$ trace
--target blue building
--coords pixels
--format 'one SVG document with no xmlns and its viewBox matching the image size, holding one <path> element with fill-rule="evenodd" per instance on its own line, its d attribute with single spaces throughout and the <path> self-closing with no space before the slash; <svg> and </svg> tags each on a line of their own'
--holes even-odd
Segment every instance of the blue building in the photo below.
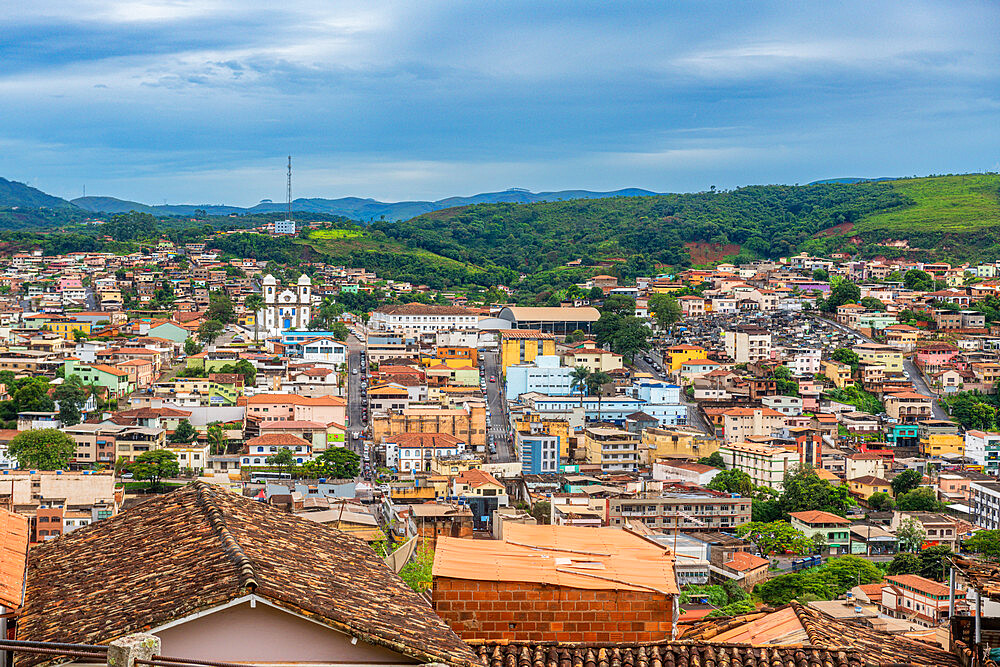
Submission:
<svg viewBox="0 0 1000 667">
<path fill-rule="evenodd" d="M 517 432 L 516 436 L 522 464 L 522 474 L 553 474 L 559 472 L 559 437 L 542 433 Z"/>
</svg>

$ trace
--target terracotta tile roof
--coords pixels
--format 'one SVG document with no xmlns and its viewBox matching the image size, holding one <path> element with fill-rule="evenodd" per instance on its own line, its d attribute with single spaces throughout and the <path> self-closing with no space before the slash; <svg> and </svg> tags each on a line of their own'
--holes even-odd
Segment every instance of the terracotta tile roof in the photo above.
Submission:
<svg viewBox="0 0 1000 667">
<path fill-rule="evenodd" d="M 248 404 L 280 404 L 303 405 L 318 405 L 342 406 L 346 405 L 345 399 L 335 396 L 307 397 L 295 394 L 259 394 L 251 396 L 245 397 Z"/>
<path fill-rule="evenodd" d="M 970 588 L 975 589 L 993 601 L 1000 601 L 1000 565 L 993 563 L 988 563 L 952 554 L 951 559 L 955 566 L 968 581 Z"/>
<path fill-rule="evenodd" d="M 267 433 L 246 441 L 245 444 L 247 448 L 255 446 L 311 446 L 311 443 L 297 436 L 286 433 Z"/>
<path fill-rule="evenodd" d="M 756 569 L 763 566 L 769 566 L 770 562 L 769 560 L 747 552 L 734 552 L 731 556 L 731 560 L 723 564 L 731 569 L 741 572 Z"/>
<path fill-rule="evenodd" d="M 459 473 L 456 482 L 460 484 L 466 484 L 474 488 L 489 484 L 502 487 L 504 485 L 491 474 L 480 469 L 469 469 Z"/>
<path fill-rule="evenodd" d="M 391 442 L 397 444 L 398 447 L 419 448 L 440 447 L 450 448 L 457 447 L 459 443 L 463 442 L 451 434 L 441 433 L 404 433 L 391 436 L 383 436 L 383 442 Z"/>
<path fill-rule="evenodd" d="M 486 667 L 608 667 L 623 665 L 638 667 L 660 667 L 690 665 L 728 665 L 744 667 L 862 667 L 868 664 L 858 653 L 835 652 L 807 646 L 772 647 L 743 644 L 704 644 L 681 642 L 629 644 L 572 644 L 515 642 L 472 644 Z"/>
<path fill-rule="evenodd" d="M 847 525 L 851 522 L 847 519 L 825 511 L 813 510 L 814 511 L 793 512 L 789 515 L 805 523 L 809 524 L 822 523 L 831 523 L 841 525 Z"/>
<path fill-rule="evenodd" d="M 416 303 L 411 303 L 407 304 L 398 304 L 381 306 L 373 312 L 395 315 L 450 315 L 469 316 L 476 315 L 477 311 L 462 307 L 443 305 L 431 305 Z"/>
<path fill-rule="evenodd" d="M 366 543 L 348 534 L 272 508 L 216 487 L 196 482 L 180 490 L 142 502 L 126 511 L 33 548 L 29 557 L 27 601 L 19 623 L 19 638 L 34 641 L 108 643 L 112 639 L 187 617 L 252 593 L 283 609 L 423 663 L 433 662 L 480 667 L 475 655 L 398 576 L 389 571 Z M 18 666 L 47 662 L 46 656 L 18 655 Z"/>
<path fill-rule="evenodd" d="M 29 534 L 29 522 L 27 517 L 4 510 L 0 510 L 0 605 L 10 610 L 18 609 L 23 601 L 22 593 L 25 580 L 25 568 L 27 557 Z"/>
<path fill-rule="evenodd" d="M 909 587 L 916 591 L 939 596 L 949 594 L 949 587 L 943 584 L 914 574 L 901 574 L 887 577 L 885 582 L 898 586 Z"/>
</svg>

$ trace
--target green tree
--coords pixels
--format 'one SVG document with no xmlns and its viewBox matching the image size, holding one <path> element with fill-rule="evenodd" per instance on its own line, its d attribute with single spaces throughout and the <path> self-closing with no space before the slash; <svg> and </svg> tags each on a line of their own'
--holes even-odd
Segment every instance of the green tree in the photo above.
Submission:
<svg viewBox="0 0 1000 667">
<path fill-rule="evenodd" d="M 859 302 L 862 306 L 869 310 L 881 312 L 884 312 L 887 308 L 884 302 L 874 297 L 864 297 Z"/>
<path fill-rule="evenodd" d="M 931 545 L 919 552 L 919 556 L 921 564 L 921 568 L 918 574 L 925 578 L 938 581 L 943 581 L 947 574 L 950 563 L 950 559 L 953 553 L 949 547 L 944 545 Z"/>
<path fill-rule="evenodd" d="M 842 280 L 833 287 L 829 296 L 822 302 L 821 309 L 828 313 L 836 312 L 837 308 L 843 305 L 851 303 L 856 303 L 861 299 L 860 288 L 854 283 L 846 280 Z"/>
<path fill-rule="evenodd" d="M 937 500 L 935 491 L 928 487 L 921 487 L 902 494 L 896 498 L 897 508 L 901 511 L 939 511 L 944 509 L 944 504 Z"/>
<path fill-rule="evenodd" d="M 349 449 L 342 447 L 330 447 L 305 466 L 311 475 L 341 479 L 351 479 L 357 476 L 360 470 L 360 457 Z"/>
<path fill-rule="evenodd" d="M 754 491 L 754 485 L 749 475 L 744 471 L 737 469 L 731 469 L 727 470 L 723 470 L 714 476 L 707 486 L 708 488 L 728 493 L 734 493 L 744 497 L 750 497 Z"/>
<path fill-rule="evenodd" d="M 655 293 L 649 297 L 647 304 L 649 311 L 652 312 L 658 326 L 664 329 L 668 329 L 681 319 L 682 315 L 682 310 L 678 300 L 672 294 L 666 293 Z"/>
<path fill-rule="evenodd" d="M 580 405 L 582 408 L 583 402 L 583 397 L 589 388 L 588 383 L 588 379 L 591 373 L 588 369 L 582 366 L 576 366 L 571 372 L 570 376 L 571 382 L 570 387 L 571 391 L 580 393 Z"/>
<path fill-rule="evenodd" d="M 226 293 L 219 291 L 211 293 L 209 307 L 206 316 L 208 320 L 215 320 L 223 324 L 229 324 L 235 322 L 235 311 L 233 303 L 230 297 Z"/>
<path fill-rule="evenodd" d="M 821 573 L 834 595 L 841 595 L 855 586 L 876 583 L 883 579 L 881 571 L 870 561 L 854 555 L 845 555 L 829 559 L 822 569 Z"/>
<path fill-rule="evenodd" d="M 997 410 L 993 407 L 985 403 L 977 403 L 970 408 L 969 415 L 966 426 L 968 428 L 979 430 L 991 431 L 996 428 L 996 422 Z"/>
<path fill-rule="evenodd" d="M 895 508 L 895 501 L 889 494 L 882 492 L 875 492 L 868 499 L 868 505 L 872 510 L 877 512 L 886 511 L 890 511 Z"/>
<path fill-rule="evenodd" d="M 980 530 L 964 541 L 962 545 L 965 550 L 978 554 L 991 560 L 996 560 L 1000 559 L 1000 530 Z"/>
<path fill-rule="evenodd" d="M 175 477 L 179 474 L 179 465 L 176 454 L 168 449 L 158 449 L 145 452 L 137 456 L 135 460 L 128 465 L 127 469 L 135 479 L 148 481 L 149 486 L 152 490 L 161 488 L 163 479 Z"/>
<path fill-rule="evenodd" d="M 783 483 L 783 491 L 779 499 L 779 505 L 785 517 L 794 512 L 818 510 L 828 512 L 846 517 L 847 510 L 855 504 L 851 498 L 846 485 L 834 486 L 818 476 L 814 469 L 805 467 L 786 474 Z"/>
<path fill-rule="evenodd" d="M 808 573 L 794 573 L 779 576 L 757 585 L 755 591 L 762 601 L 773 606 L 783 606 L 794 600 L 805 602 L 817 600 L 828 600 L 834 597 L 829 585 L 823 578 L 807 572 Z"/>
<path fill-rule="evenodd" d="M 233 372 L 242 376 L 243 376 L 245 385 L 253 387 L 256 383 L 257 370 L 253 363 L 245 359 L 240 359 L 233 365 Z"/>
<path fill-rule="evenodd" d="M 198 433 L 189 420 L 184 419 L 179 422 L 177 427 L 174 432 L 168 435 L 168 439 L 171 443 L 188 444 L 197 441 Z"/>
<path fill-rule="evenodd" d="M 919 574 L 921 567 L 921 559 L 917 554 L 909 552 L 903 552 L 895 555 L 887 568 L 888 575 L 909 574 Z"/>
<path fill-rule="evenodd" d="M 335 340 L 340 341 L 346 341 L 350 333 L 345 323 L 338 321 L 332 324 L 331 331 Z"/>
<path fill-rule="evenodd" d="M 281 470 L 285 470 L 290 472 L 296 463 L 294 456 L 291 450 L 287 448 L 281 448 L 273 455 L 267 457 L 266 462 L 270 465 L 277 467 Z"/>
<path fill-rule="evenodd" d="M 923 476 L 919 471 L 912 469 L 907 469 L 894 477 L 891 481 L 893 495 L 897 498 L 901 495 L 917 488 L 922 481 Z"/>
<path fill-rule="evenodd" d="M 598 371 L 589 374 L 586 380 L 587 387 L 589 395 L 596 395 L 598 399 L 598 421 L 602 421 L 602 388 L 613 380 L 608 373 L 602 371 Z"/>
<path fill-rule="evenodd" d="M 926 533 L 919 521 L 914 518 L 906 518 L 901 521 L 896 531 L 898 549 L 903 552 L 912 552 L 919 551 L 926 539 Z"/>
<path fill-rule="evenodd" d="M 835 361 L 851 366 L 852 372 L 856 371 L 860 361 L 859 355 L 849 348 L 839 348 L 831 354 L 831 358 Z"/>
<path fill-rule="evenodd" d="M 193 337 L 188 337 L 184 343 L 184 355 L 191 356 L 201 352 L 202 346 L 197 343 Z"/>
<path fill-rule="evenodd" d="M 906 272 L 903 279 L 904 285 L 906 288 L 917 291 L 931 291 L 934 287 L 934 279 L 929 273 L 916 269 L 911 269 Z"/>
<path fill-rule="evenodd" d="M 63 426 L 71 426 L 80 423 L 81 417 L 81 410 L 86 401 L 88 393 L 78 375 L 73 374 L 68 378 L 52 392 L 52 398 L 59 403 L 59 420 Z"/>
<path fill-rule="evenodd" d="M 226 453 L 228 442 L 222 422 L 215 421 L 208 425 L 207 430 L 207 438 L 211 453 L 215 455 Z"/>
<path fill-rule="evenodd" d="M 198 332 L 199 338 L 209 344 L 210 344 L 223 333 L 225 327 L 219 320 L 209 319 L 204 322 L 199 326 Z"/>
<path fill-rule="evenodd" d="M 18 461 L 19 468 L 34 468 L 44 470 L 56 470 L 66 468 L 76 449 L 75 443 L 68 435 L 57 429 L 37 429 L 20 432 L 8 444 L 8 454 Z"/>
<path fill-rule="evenodd" d="M 551 521 L 551 504 L 547 501 L 539 501 L 532 506 L 530 513 L 539 525 L 548 525 Z"/>
<path fill-rule="evenodd" d="M 55 403 L 48 393 L 49 386 L 48 382 L 41 378 L 31 378 L 20 386 L 13 394 L 13 399 L 15 406 L 16 412 L 50 412 L 55 410 Z"/>
<path fill-rule="evenodd" d="M 812 541 L 786 521 L 777 521 L 765 524 L 755 522 L 746 523 L 736 528 L 736 534 L 747 539 L 758 547 L 759 552 L 766 556 L 774 554 L 804 554 L 810 552 L 812 545 Z"/>
<path fill-rule="evenodd" d="M 259 323 L 258 321 L 260 313 L 264 306 L 264 300 L 261 294 L 253 293 L 247 296 L 244 300 L 244 305 L 246 309 L 254 314 L 254 336 L 255 344 L 259 339 Z"/>
<path fill-rule="evenodd" d="M 697 463 L 710 466 L 722 470 L 726 470 L 726 465 L 721 455 L 717 450 L 707 457 L 703 457 L 697 461 Z"/>
<path fill-rule="evenodd" d="M 812 279 L 815 281 L 825 282 L 829 280 L 829 275 L 826 270 L 821 268 L 813 269 L 812 275 Z"/>
</svg>

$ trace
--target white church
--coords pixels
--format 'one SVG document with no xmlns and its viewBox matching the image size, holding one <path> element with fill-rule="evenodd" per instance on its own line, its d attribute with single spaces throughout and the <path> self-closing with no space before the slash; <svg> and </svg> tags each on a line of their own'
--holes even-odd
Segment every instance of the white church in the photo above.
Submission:
<svg viewBox="0 0 1000 667">
<path fill-rule="evenodd" d="M 299 277 L 295 288 L 279 286 L 273 275 L 269 274 L 263 278 L 263 290 L 264 308 L 257 314 L 264 333 L 268 336 L 280 335 L 284 331 L 291 329 L 305 330 L 311 319 L 311 278 L 304 273 Z"/>
</svg>

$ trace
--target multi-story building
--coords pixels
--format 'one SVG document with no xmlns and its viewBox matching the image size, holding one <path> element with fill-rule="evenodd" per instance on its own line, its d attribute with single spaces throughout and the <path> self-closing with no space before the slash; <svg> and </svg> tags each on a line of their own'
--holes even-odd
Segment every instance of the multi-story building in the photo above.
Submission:
<svg viewBox="0 0 1000 667">
<path fill-rule="evenodd" d="M 890 418 L 894 419 L 901 423 L 914 423 L 931 418 L 932 414 L 932 399 L 927 396 L 913 392 L 900 392 L 887 395 L 883 398 L 886 411 Z"/>
<path fill-rule="evenodd" d="M 639 521 L 651 528 L 665 530 L 676 528 L 683 531 L 692 532 L 731 530 L 751 520 L 751 499 L 738 497 L 691 484 L 673 483 L 665 485 L 659 494 L 643 494 L 633 497 L 607 498 L 606 524 L 613 527 L 620 527 L 631 521 Z"/>
<path fill-rule="evenodd" d="M 479 316 L 475 310 L 456 306 L 410 303 L 404 304 L 384 305 L 374 310 L 368 324 L 368 329 L 378 331 L 392 331 L 405 334 L 414 334 L 433 333 L 440 330 L 457 329 L 471 330 L 477 328 Z"/>
<path fill-rule="evenodd" d="M 785 475 L 799 465 L 800 456 L 796 450 L 744 442 L 723 444 L 718 450 L 728 469 L 738 469 L 747 473 L 755 485 L 768 487 L 778 491 L 782 489 Z"/>
<path fill-rule="evenodd" d="M 726 443 L 741 442 L 752 436 L 770 436 L 782 429 L 786 423 L 786 417 L 782 413 L 767 407 L 756 408 L 739 407 L 726 410 L 722 413 L 723 421 L 723 436 Z"/>
<path fill-rule="evenodd" d="M 411 433 L 450 434 L 475 451 L 484 451 L 486 446 L 486 408 L 484 403 L 469 401 L 462 408 L 450 409 L 431 407 L 414 407 L 399 411 L 377 414 L 372 413 L 372 439 L 376 442 L 381 442 L 383 437 Z"/>
<path fill-rule="evenodd" d="M 987 529 L 994 530 L 1000 529 L 1000 482 L 986 481 L 972 481 L 969 486 L 970 496 L 970 519 L 974 525 Z"/>
<path fill-rule="evenodd" d="M 311 397 L 283 393 L 281 394 L 259 394 L 240 399 L 241 404 L 245 399 L 247 419 L 252 418 L 260 422 L 277 421 L 313 421 L 327 423 L 345 424 L 346 414 L 346 401 L 342 398 L 334 396 Z"/>
<path fill-rule="evenodd" d="M 264 308 L 258 313 L 255 320 L 262 323 L 261 327 L 268 336 L 275 336 L 288 329 L 306 330 L 311 319 L 312 309 L 311 295 L 312 285 L 311 277 L 304 273 L 298 279 L 296 286 L 282 289 L 275 278 L 269 273 L 262 280 Z"/>
<path fill-rule="evenodd" d="M 949 619 L 950 591 L 947 585 L 914 574 L 888 575 L 883 586 L 879 607 L 881 611 L 894 618 L 905 619 L 929 627 L 937 627 Z M 967 591 L 958 588 L 954 594 L 956 600 L 963 601 L 967 599 Z"/>
<path fill-rule="evenodd" d="M 536 330 L 509 330 L 500 332 L 500 348 L 502 372 L 506 374 L 509 367 L 516 365 L 529 364 L 535 362 L 538 357 L 549 357 L 555 355 L 555 337 L 551 334 Z"/>
<path fill-rule="evenodd" d="M 241 458 L 241 466 L 247 466 L 268 465 L 268 458 L 275 455 L 282 450 L 287 450 L 291 452 L 296 464 L 300 465 L 312 459 L 312 444 L 302 438 L 286 433 L 271 433 L 247 440 L 244 446 L 244 452 Z"/>
<path fill-rule="evenodd" d="M 430 471 L 435 458 L 458 455 L 466 450 L 466 442 L 451 434 L 430 432 L 432 433 L 402 433 L 384 436 L 381 440 L 385 454 L 386 467 L 396 468 L 402 472 L 423 471 Z"/>
<path fill-rule="evenodd" d="M 639 439 L 636 434 L 621 429 L 609 427 L 589 427 L 584 430 L 584 447 L 586 454 L 586 459 L 589 463 L 601 465 L 602 471 L 631 471 L 636 470 L 640 462 Z"/>
<path fill-rule="evenodd" d="M 790 522 L 793 528 L 800 530 L 809 538 L 821 537 L 831 555 L 849 553 L 850 547 L 850 520 L 825 511 L 813 510 L 814 511 L 794 512 L 790 513 Z"/>
<path fill-rule="evenodd" d="M 694 361 L 707 360 L 708 356 L 708 352 L 703 348 L 695 345 L 685 344 L 679 344 L 667 348 L 665 355 L 666 367 L 670 372 L 675 373 L 679 371 L 684 363 Z"/>
<path fill-rule="evenodd" d="M 732 331 L 726 332 L 725 339 L 726 354 L 737 363 L 750 363 L 771 357 L 771 333 L 767 330 L 759 327 L 747 326 L 741 326 Z"/>
<path fill-rule="evenodd" d="M 859 357 L 861 361 L 876 365 L 880 365 L 885 367 L 885 372 L 890 375 L 898 375 L 903 374 L 903 352 L 894 346 L 875 343 L 862 343 L 854 347 L 853 350 Z"/>
<path fill-rule="evenodd" d="M 111 422 L 103 423 L 83 423 L 61 429 L 74 440 L 76 448 L 71 462 L 76 466 L 98 464 L 113 465 L 118 458 L 124 456 L 130 460 L 142 452 L 163 448 L 166 443 L 164 429 L 141 426 L 122 425 Z"/>
<path fill-rule="evenodd" d="M 695 460 L 709 456 L 719 449 L 720 441 L 715 437 L 706 435 L 699 429 L 681 426 L 670 428 L 647 428 L 642 431 L 641 440 L 643 446 L 648 447 L 650 460 L 655 460 L 660 458 L 671 459 L 691 459 Z"/>
<path fill-rule="evenodd" d="M 567 396 L 573 393 L 571 376 L 574 369 L 568 366 L 561 366 L 559 357 L 554 355 L 535 356 L 534 363 L 513 365 L 505 368 L 506 374 L 506 400 L 515 400 L 522 394 L 534 392 L 555 396 Z"/>
<path fill-rule="evenodd" d="M 965 433 L 965 456 L 973 460 L 977 464 L 983 466 L 983 472 L 994 476 L 1000 473 L 1000 433 L 975 430 L 970 430 Z"/>
<path fill-rule="evenodd" d="M 559 472 L 560 454 L 560 437 L 542 432 L 517 431 L 515 435 L 520 456 L 522 474 L 552 474 Z"/>
</svg>

